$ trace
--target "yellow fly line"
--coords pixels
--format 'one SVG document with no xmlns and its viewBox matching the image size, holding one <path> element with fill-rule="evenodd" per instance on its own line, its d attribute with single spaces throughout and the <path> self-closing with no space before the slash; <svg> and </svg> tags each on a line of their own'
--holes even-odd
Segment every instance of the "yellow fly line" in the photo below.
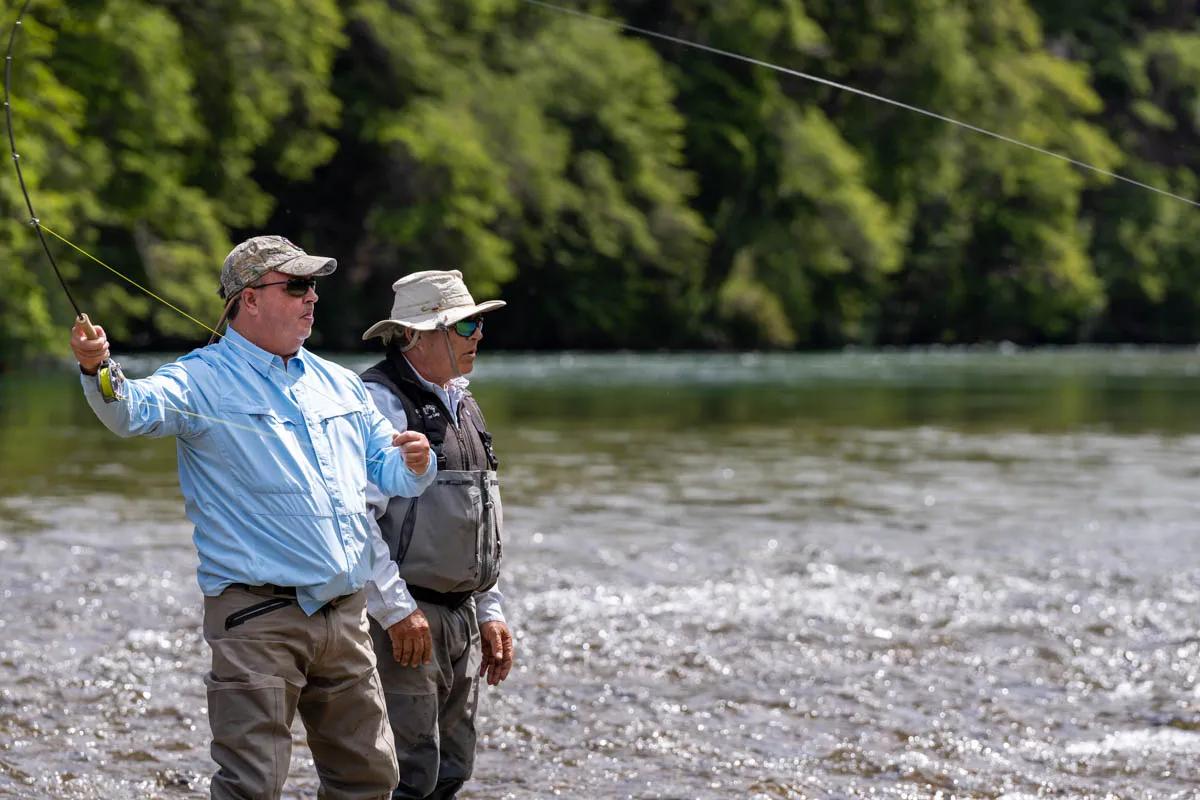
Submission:
<svg viewBox="0 0 1200 800">
<path fill-rule="evenodd" d="M 220 333 L 121 272 L 36 220 L 38 227 L 92 261 L 98 264 L 153 298 L 217 336 L 224 338 Z M 234 423 L 226 419 L 218 418 L 183 410 L 164 400 L 166 407 L 182 415 L 201 419 L 257 434 L 261 436 L 263 431 Z M 313 388 L 313 392 L 322 396 L 334 403 L 338 408 L 349 411 L 353 409 L 344 405 L 341 401 Z M 290 375 L 272 359 L 265 362 L 271 367 L 281 372 L 290 379 Z M 262 355 L 243 347 L 242 351 L 263 361 Z M 376 461 L 383 463 L 383 458 L 366 459 L 367 464 Z"/>
<path fill-rule="evenodd" d="M 153 298 L 215 335 L 222 336 L 217 331 L 189 314 L 152 291 L 95 256 L 86 251 L 68 239 L 45 226 L 40 221 L 34 221 L 37 226 L 84 256 L 98 264 Z"/>
</svg>

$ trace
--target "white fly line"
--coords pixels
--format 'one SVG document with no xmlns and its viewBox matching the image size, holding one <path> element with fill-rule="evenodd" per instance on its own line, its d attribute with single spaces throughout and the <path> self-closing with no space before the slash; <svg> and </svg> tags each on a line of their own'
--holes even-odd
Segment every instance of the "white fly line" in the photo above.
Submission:
<svg viewBox="0 0 1200 800">
<path fill-rule="evenodd" d="M 711 53 L 847 92 L 931 118 L 1066 162 L 1076 167 L 1159 194 L 1195 207 L 1200 207 L 1200 202 L 1172 192 L 1102 168 L 1057 152 L 923 108 L 815 75 L 740 54 L 581 11 L 561 6 L 542 0 L 522 0 L 528 4 L 564 14 L 570 15 L 638 34 Z"/>
</svg>

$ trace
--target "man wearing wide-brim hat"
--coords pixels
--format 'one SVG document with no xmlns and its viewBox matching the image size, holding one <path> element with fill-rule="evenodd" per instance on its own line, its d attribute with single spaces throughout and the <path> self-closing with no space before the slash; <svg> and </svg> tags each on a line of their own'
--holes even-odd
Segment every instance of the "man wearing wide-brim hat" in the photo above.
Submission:
<svg viewBox="0 0 1200 800">
<path fill-rule="evenodd" d="M 484 313 L 503 307 L 503 301 L 474 302 L 459 271 L 419 271 L 395 281 L 391 315 L 370 327 L 362 338 L 382 337 L 387 356 L 361 376 L 380 412 L 398 429 L 425 433 L 438 460 L 438 476 L 418 499 L 387 498 L 369 488 L 367 496 L 379 524 L 375 572 L 367 591 L 374 643 L 398 757 L 400 781 L 393 798 L 453 798 L 472 773 L 476 740 L 474 723 L 481 678 L 495 686 L 507 677 L 513 661 L 512 639 L 501 608 L 502 597 L 498 589 L 503 517 L 492 437 L 467 384 L 483 333 Z"/>
</svg>

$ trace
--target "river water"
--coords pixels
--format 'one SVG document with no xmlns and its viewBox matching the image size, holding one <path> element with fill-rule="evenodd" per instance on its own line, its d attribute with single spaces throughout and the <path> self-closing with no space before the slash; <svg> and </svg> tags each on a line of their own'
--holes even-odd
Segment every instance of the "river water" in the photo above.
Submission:
<svg viewBox="0 0 1200 800">
<path fill-rule="evenodd" d="M 477 772 L 464 798 L 1191 798 L 1200 796 L 1200 401 L 1200 352 L 980 350 L 781 356 L 483 355 L 473 385 L 497 438 L 506 504 L 505 586 L 519 664 L 505 685 L 484 691 Z M 178 493 L 173 442 L 112 438 L 91 416 L 70 373 L 0 380 L 0 798 L 206 797 L 209 772 L 196 561 Z M 287 797 L 314 797 L 316 776 L 299 728 Z"/>
</svg>

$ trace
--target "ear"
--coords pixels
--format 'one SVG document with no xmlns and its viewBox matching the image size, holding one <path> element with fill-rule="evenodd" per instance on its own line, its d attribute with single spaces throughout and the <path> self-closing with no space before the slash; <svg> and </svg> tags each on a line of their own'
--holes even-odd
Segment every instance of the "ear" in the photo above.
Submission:
<svg viewBox="0 0 1200 800">
<path fill-rule="evenodd" d="M 256 291 L 252 287 L 248 287 L 242 290 L 240 297 L 242 308 L 241 313 L 248 313 L 254 316 L 259 315 L 259 310 L 257 304 L 258 296 Z"/>
</svg>

